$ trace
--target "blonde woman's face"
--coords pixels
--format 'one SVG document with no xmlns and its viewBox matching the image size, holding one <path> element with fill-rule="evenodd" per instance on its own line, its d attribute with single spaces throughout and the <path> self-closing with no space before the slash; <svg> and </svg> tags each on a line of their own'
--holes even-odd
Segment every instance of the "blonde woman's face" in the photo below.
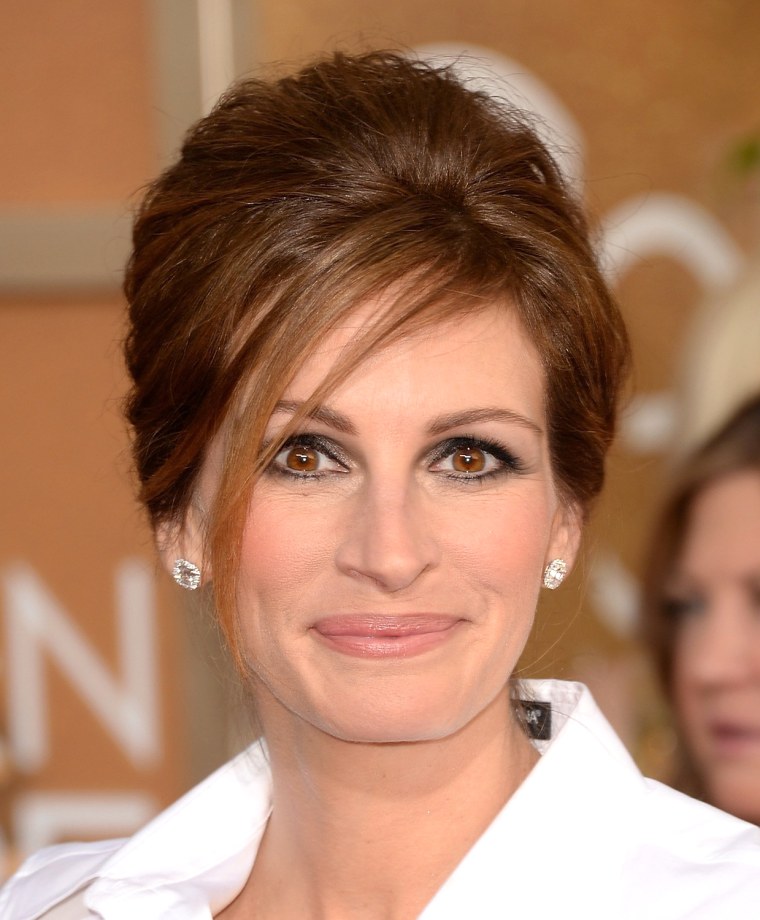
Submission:
<svg viewBox="0 0 760 920">
<path fill-rule="evenodd" d="M 579 538 L 577 516 L 561 505 L 552 475 L 544 410 L 544 379 L 539 357 L 511 311 L 494 307 L 397 342 L 364 361 L 290 437 L 254 490 L 244 534 L 238 588 L 239 623 L 245 657 L 253 675 L 257 706 L 265 731 L 282 732 L 297 725 L 347 740 L 376 742 L 433 739 L 452 734 L 487 709 L 502 694 L 531 628 L 544 566 L 557 555 L 572 563 Z M 331 337 L 302 365 L 270 421 L 266 440 L 277 442 L 294 412 L 316 390 L 374 305 L 370 305 Z M 203 479 L 204 489 L 213 494 L 216 474 L 213 452 Z"/>
<path fill-rule="evenodd" d="M 746 819 L 760 823 L 760 473 L 749 471 L 729 475 L 715 482 L 698 495 L 692 507 L 687 534 L 669 590 L 674 615 L 679 619 L 674 662 L 674 694 L 678 716 L 689 748 L 713 804 Z"/>
</svg>

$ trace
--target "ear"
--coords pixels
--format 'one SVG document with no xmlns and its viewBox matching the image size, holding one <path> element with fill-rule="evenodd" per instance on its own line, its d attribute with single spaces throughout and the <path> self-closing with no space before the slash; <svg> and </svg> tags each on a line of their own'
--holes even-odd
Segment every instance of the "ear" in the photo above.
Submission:
<svg viewBox="0 0 760 920">
<path fill-rule="evenodd" d="M 211 566 L 206 549 L 205 531 L 199 510 L 191 505 L 183 522 L 166 521 L 159 524 L 155 533 L 156 544 L 165 571 L 171 575 L 176 559 L 184 559 L 196 565 L 201 571 L 201 586 L 211 582 Z"/>
<path fill-rule="evenodd" d="M 552 523 L 550 538 L 547 550 L 547 557 L 544 561 L 546 565 L 554 559 L 559 558 L 565 561 L 569 572 L 572 569 L 579 550 L 583 529 L 583 514 L 578 504 L 574 502 L 560 501 Z"/>
</svg>

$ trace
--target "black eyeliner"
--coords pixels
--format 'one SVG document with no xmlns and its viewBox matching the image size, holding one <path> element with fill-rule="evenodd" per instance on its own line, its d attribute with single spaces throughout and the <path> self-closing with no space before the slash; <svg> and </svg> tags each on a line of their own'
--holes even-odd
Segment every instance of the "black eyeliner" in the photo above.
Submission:
<svg viewBox="0 0 760 920">
<path fill-rule="evenodd" d="M 456 451 L 475 448 L 491 455 L 501 463 L 502 467 L 484 474 L 465 474 L 455 475 L 451 478 L 464 479 L 484 478 L 506 472 L 520 473 L 525 472 L 526 466 L 520 459 L 501 442 L 494 440 L 477 436 L 458 435 L 447 439 L 437 444 L 431 453 L 431 462 L 435 463 L 449 456 Z"/>
<path fill-rule="evenodd" d="M 282 467 L 275 463 L 276 458 L 282 451 L 296 447 L 308 448 L 320 452 L 333 461 L 348 469 L 350 465 L 350 461 L 347 455 L 339 449 L 333 440 L 314 433 L 294 433 L 279 445 L 277 454 L 267 468 L 268 472 L 296 479 L 315 479 L 327 475 L 329 471 L 299 472 Z M 262 444 L 264 451 L 272 444 L 271 440 Z"/>
</svg>

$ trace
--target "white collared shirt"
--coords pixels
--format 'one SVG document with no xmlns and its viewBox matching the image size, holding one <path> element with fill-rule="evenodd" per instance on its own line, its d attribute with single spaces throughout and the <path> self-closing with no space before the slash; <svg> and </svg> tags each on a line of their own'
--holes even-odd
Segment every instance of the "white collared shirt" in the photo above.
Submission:
<svg viewBox="0 0 760 920">
<path fill-rule="evenodd" d="M 542 755 L 536 766 L 421 914 L 420 920 L 557 920 L 745 920 L 760 917 L 760 830 L 642 776 L 583 685 L 554 681 L 525 682 L 534 699 L 551 703 L 551 740 L 535 742 Z M 1 920 L 87 920 L 207 920 L 233 900 L 248 878 L 269 815 L 271 796 L 270 775 L 264 751 L 257 744 L 218 770 L 130 839 L 47 848 L 29 859 L 0 893 Z"/>
</svg>

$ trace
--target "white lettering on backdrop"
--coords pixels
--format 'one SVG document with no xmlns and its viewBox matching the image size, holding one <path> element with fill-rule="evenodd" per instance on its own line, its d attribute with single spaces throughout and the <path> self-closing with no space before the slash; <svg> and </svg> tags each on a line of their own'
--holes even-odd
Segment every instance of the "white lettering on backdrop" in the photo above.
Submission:
<svg viewBox="0 0 760 920">
<path fill-rule="evenodd" d="M 31 567 L 22 563 L 7 567 L 2 573 L 6 643 L 6 677 L 8 748 L 14 767 L 29 774 L 42 768 L 50 756 L 50 732 L 46 675 L 47 659 L 55 664 L 127 757 L 137 768 L 145 768 L 158 761 L 160 744 L 153 580 L 151 571 L 143 562 L 128 558 L 120 563 L 115 572 L 115 613 L 119 674 L 112 674 L 69 615 Z"/>
</svg>

